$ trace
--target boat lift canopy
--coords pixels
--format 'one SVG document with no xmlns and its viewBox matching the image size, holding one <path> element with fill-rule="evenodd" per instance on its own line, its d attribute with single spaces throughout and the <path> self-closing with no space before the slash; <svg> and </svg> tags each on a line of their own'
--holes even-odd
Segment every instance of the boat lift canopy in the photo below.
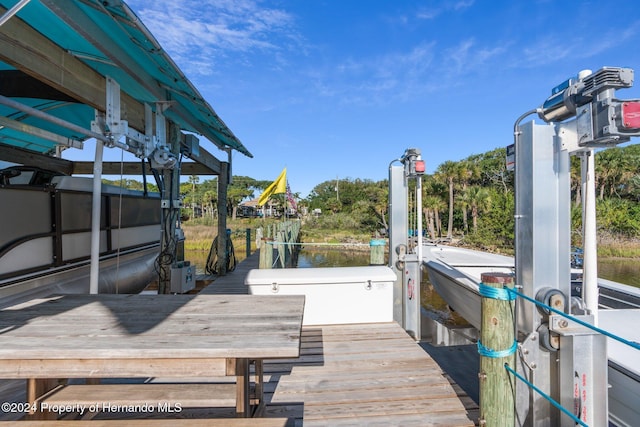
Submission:
<svg viewBox="0 0 640 427">
<path fill-rule="evenodd" d="M 129 130 L 148 136 L 152 114 L 160 114 L 182 131 L 202 135 L 218 148 L 227 152 L 235 150 L 252 158 L 250 153 L 225 124 L 190 81 L 184 75 L 130 8 L 120 0 L 99 1 L 95 0 L 0 0 L 0 94 L 3 101 L 0 105 L 0 158 L 19 163 L 26 153 L 53 154 L 58 146 L 81 148 L 84 140 L 92 137 L 90 126 L 96 111 L 108 112 L 107 81 L 112 78 L 120 88 L 121 119 L 127 122 Z M 220 162 L 201 147 L 193 152 L 187 151 L 189 157 L 205 168 L 185 169 L 184 174 L 220 174 Z M 72 165 L 51 159 L 51 167 L 67 173 L 90 173 L 90 164 Z M 46 120 L 21 107 L 30 107 L 47 115 Z M 60 126 L 62 122 L 79 127 Z M 19 110 L 10 101 L 20 103 Z M 59 119 L 60 123 L 52 122 L 51 117 Z"/>
<path fill-rule="evenodd" d="M 163 226 L 160 253 L 171 253 L 171 257 L 160 257 L 159 293 L 168 293 L 171 268 L 179 268 L 176 242 L 184 239 L 177 226 L 181 204 L 179 192 L 179 174 L 218 176 L 218 235 L 226 236 L 226 188 L 229 182 L 231 150 L 253 157 L 180 70 L 131 9 L 122 0 L 0 0 L 0 159 L 70 174 L 93 174 L 90 293 L 97 293 L 100 234 L 101 174 L 112 174 L 119 169 L 122 174 L 144 173 L 151 168 L 162 189 Z M 97 140 L 94 162 L 70 162 L 53 156 L 66 147 L 82 148 L 83 142 L 90 138 Z M 143 169 L 139 164 L 102 164 L 103 145 L 121 147 L 150 164 Z M 202 135 L 228 156 L 227 161 L 221 161 L 201 147 L 195 134 Z M 220 254 L 225 252 L 225 237 L 218 240 Z M 183 155 L 187 156 L 195 162 L 179 162 Z M 220 265 L 224 266 L 227 259 L 220 259 Z"/>
</svg>

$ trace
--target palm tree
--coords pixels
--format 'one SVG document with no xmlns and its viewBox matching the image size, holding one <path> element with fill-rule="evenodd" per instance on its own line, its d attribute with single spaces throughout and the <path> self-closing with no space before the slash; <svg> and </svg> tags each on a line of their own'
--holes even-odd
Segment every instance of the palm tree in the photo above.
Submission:
<svg viewBox="0 0 640 427">
<path fill-rule="evenodd" d="M 570 181 L 571 193 L 575 194 L 574 203 L 575 206 L 579 206 L 581 203 L 581 184 L 582 180 L 581 173 L 581 156 L 572 156 L 570 159 Z"/>
<path fill-rule="evenodd" d="M 491 199 L 489 191 L 485 188 L 478 186 L 472 186 L 467 189 L 467 193 L 471 208 L 474 235 L 477 231 L 477 221 L 479 213 L 489 208 L 491 204 Z"/>
<path fill-rule="evenodd" d="M 465 187 L 458 195 L 456 201 L 456 205 L 462 210 L 463 214 L 463 230 L 465 233 L 468 232 L 468 210 L 471 206 L 471 201 L 469 198 L 469 191 L 468 191 L 470 187 Z"/>
<path fill-rule="evenodd" d="M 480 168 L 476 162 L 468 159 L 458 162 L 458 177 L 462 193 L 464 194 L 470 182 L 479 179 L 480 175 Z M 463 216 L 463 228 L 465 232 L 468 231 L 468 204 L 461 199 L 459 205 L 462 210 Z"/>
<path fill-rule="evenodd" d="M 449 202 L 449 210 L 447 234 L 448 239 L 452 238 L 454 207 L 454 188 L 456 179 L 459 178 L 458 163 L 453 161 L 446 161 L 439 166 L 436 172 L 437 177 L 448 186 Z"/>
<path fill-rule="evenodd" d="M 440 211 L 446 208 L 446 204 L 442 198 L 436 195 L 427 195 L 423 200 L 423 209 L 424 215 L 427 220 L 427 226 L 431 239 L 435 240 L 437 236 L 440 236 L 441 230 Z"/>
<path fill-rule="evenodd" d="M 596 177 L 599 188 L 599 198 L 603 199 L 606 188 L 609 190 L 609 196 L 617 195 L 619 197 L 617 190 L 621 184 L 628 168 L 628 163 L 626 158 L 623 154 L 622 149 L 615 147 L 599 152 L 595 160 Z"/>
</svg>

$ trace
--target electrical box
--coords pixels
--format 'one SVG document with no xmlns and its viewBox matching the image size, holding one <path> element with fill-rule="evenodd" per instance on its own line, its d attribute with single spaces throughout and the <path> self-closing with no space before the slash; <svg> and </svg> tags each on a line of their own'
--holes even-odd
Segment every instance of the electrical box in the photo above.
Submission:
<svg viewBox="0 0 640 427">
<path fill-rule="evenodd" d="M 176 267 L 171 267 L 170 292 L 173 293 L 185 293 L 195 288 L 196 276 L 196 267 L 188 262 L 184 262 Z"/>
</svg>

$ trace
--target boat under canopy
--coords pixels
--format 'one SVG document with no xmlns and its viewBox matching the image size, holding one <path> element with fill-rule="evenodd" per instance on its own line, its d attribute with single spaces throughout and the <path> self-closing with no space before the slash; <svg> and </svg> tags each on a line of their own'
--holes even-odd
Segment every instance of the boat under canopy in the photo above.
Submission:
<svg viewBox="0 0 640 427">
<path fill-rule="evenodd" d="M 127 264 L 153 272 L 153 261 L 161 251 L 175 250 L 176 224 L 179 220 L 178 175 L 218 175 L 220 184 L 226 188 L 232 149 L 248 156 L 252 155 L 221 119 L 126 3 L 119 0 L 0 0 L 0 167 L 15 165 L 15 169 L 4 169 L 0 188 L 0 298 L 18 295 L 23 290 L 30 295 L 37 289 L 52 285 L 59 291 L 86 291 L 87 259 L 91 258 L 91 288 L 95 290 L 94 263 L 99 252 L 101 271 L 99 292 L 134 291 L 141 286 L 109 281 L 110 274 L 103 268 L 109 264 L 123 270 Z M 82 149 L 85 141 L 91 137 L 108 147 L 117 147 L 135 154 L 141 161 L 104 163 L 96 148 L 95 161 L 72 162 L 59 157 L 64 149 Z M 153 175 L 168 204 L 161 207 L 160 196 L 145 191 L 136 194 L 100 185 L 101 174 L 126 175 Z M 140 283 L 149 283 L 148 273 L 120 270 L 119 276 L 138 277 Z M 227 158 L 219 161 L 207 145 L 222 151 Z M 57 279 L 44 287 L 42 278 L 55 272 Z M 19 181 L 29 176 L 29 169 L 42 181 Z M 93 181 L 71 176 L 79 174 L 98 177 Z M 59 276 L 63 270 L 67 276 L 75 267 L 82 268 L 64 279 Z M 222 214 L 218 228 L 227 226 Z M 169 265 L 160 265 L 166 278 Z M 102 215 L 92 218 L 92 211 Z"/>
</svg>

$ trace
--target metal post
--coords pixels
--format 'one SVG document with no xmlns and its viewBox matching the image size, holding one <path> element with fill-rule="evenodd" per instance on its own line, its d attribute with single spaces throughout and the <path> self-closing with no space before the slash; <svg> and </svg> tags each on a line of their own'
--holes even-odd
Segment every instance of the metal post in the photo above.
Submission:
<svg viewBox="0 0 640 427">
<path fill-rule="evenodd" d="M 550 329 L 559 335 L 559 374 L 560 403 L 588 426 L 608 426 L 608 407 L 607 390 L 608 386 L 607 361 L 607 340 L 605 336 L 583 326 L 578 323 L 560 316 L 551 316 Z M 560 425 L 564 427 L 575 426 L 576 422 L 567 416 L 562 416 Z M 578 319 L 589 324 L 594 320 L 590 316 L 580 316 Z"/>
<path fill-rule="evenodd" d="M 402 264 L 407 251 L 408 221 L 408 195 L 406 183 L 404 179 L 404 170 L 403 166 L 390 165 L 389 170 L 389 227 L 390 231 L 389 240 L 389 266 L 394 272 L 397 278 L 394 284 L 394 291 L 393 293 L 394 303 L 393 319 L 404 327 L 403 288 L 403 269 Z"/>
<path fill-rule="evenodd" d="M 169 168 L 163 169 L 164 194 L 163 208 L 162 212 L 163 218 L 162 224 L 161 257 L 158 287 L 158 294 L 167 294 L 171 292 L 171 268 L 177 266 L 177 260 L 178 246 L 184 243 L 178 239 L 177 232 L 177 227 L 180 217 L 181 202 L 180 201 L 180 172 L 179 163 L 176 163 L 173 169 Z M 171 153 L 177 158 L 180 153 L 180 129 L 172 122 L 168 122 L 168 129 L 164 138 L 169 140 L 169 148 Z M 161 129 L 166 129 L 163 124 Z M 164 119 L 159 122 L 165 123 Z"/>
<path fill-rule="evenodd" d="M 21 0 L 16 4 L 1 17 L 0 18 L 0 26 L 4 25 L 4 24 L 16 14 L 25 6 L 31 1 L 29 0 Z"/>
<path fill-rule="evenodd" d="M 595 172 L 594 149 L 583 153 L 581 157 L 582 192 L 583 202 L 583 273 L 582 296 L 589 313 L 593 316 L 594 325 L 598 326 L 598 315 L 597 252 L 596 225 Z"/>
<path fill-rule="evenodd" d="M 570 286 L 570 172 L 569 152 L 562 148 L 562 139 L 555 125 L 537 125 L 532 121 L 519 126 L 516 136 L 516 163 L 515 168 L 516 196 L 515 228 L 516 246 L 516 282 L 523 293 L 534 299 L 542 287 L 549 287 L 557 290 L 569 300 Z M 522 335 L 522 345 L 524 357 L 518 362 L 518 370 L 537 387 L 557 400 L 559 395 L 555 354 L 542 349 L 540 330 L 545 328 L 543 317 L 534 304 L 519 299 L 517 305 L 518 321 L 518 330 Z M 517 396 L 518 420 L 524 420 L 527 426 L 546 426 L 555 422 L 557 414 L 547 400 L 519 382 L 517 386 Z"/>
<path fill-rule="evenodd" d="M 92 214 L 91 231 L 91 254 L 90 271 L 89 294 L 97 294 L 99 290 L 99 268 L 100 246 L 101 222 L 101 194 L 102 186 L 101 179 L 102 173 L 103 145 L 102 141 L 96 140 L 95 156 L 93 170 Z"/>
<path fill-rule="evenodd" d="M 422 177 L 418 176 L 416 179 L 416 198 L 417 230 L 417 249 L 416 251 L 418 260 L 421 264 L 423 258 L 422 255 L 423 247 L 422 232 L 423 228 L 422 209 Z"/>
</svg>

